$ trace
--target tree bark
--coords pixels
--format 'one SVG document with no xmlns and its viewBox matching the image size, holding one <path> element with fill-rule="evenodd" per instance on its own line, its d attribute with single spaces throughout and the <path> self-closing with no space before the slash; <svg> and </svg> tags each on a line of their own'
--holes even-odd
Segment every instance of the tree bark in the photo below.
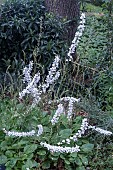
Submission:
<svg viewBox="0 0 113 170">
<path fill-rule="evenodd" d="M 46 8 L 49 12 L 53 12 L 55 15 L 60 17 L 65 18 L 69 21 L 69 23 L 67 27 L 67 31 L 68 30 L 66 35 L 65 35 L 68 42 L 70 43 L 74 37 L 74 35 L 76 31 L 77 25 L 77 21 L 80 13 L 79 0 L 45 0 L 45 4 Z"/>
</svg>

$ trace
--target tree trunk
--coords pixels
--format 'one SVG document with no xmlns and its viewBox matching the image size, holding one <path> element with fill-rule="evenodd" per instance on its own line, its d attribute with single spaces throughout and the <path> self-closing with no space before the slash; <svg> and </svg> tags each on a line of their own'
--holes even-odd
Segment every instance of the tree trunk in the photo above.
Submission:
<svg viewBox="0 0 113 170">
<path fill-rule="evenodd" d="M 78 1 L 80 0 L 45 0 L 45 4 L 46 8 L 49 12 L 53 12 L 56 15 L 60 17 L 65 18 L 69 21 L 70 21 L 68 25 L 67 30 L 68 30 L 66 35 L 65 36 L 68 42 L 70 43 L 74 37 L 75 31 L 76 33 L 77 24 L 77 20 L 79 16 L 80 10 L 79 3 Z"/>
</svg>

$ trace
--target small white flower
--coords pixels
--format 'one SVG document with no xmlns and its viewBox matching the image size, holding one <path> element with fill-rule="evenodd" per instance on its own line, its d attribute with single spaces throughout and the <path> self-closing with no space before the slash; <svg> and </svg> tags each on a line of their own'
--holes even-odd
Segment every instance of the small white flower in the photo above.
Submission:
<svg viewBox="0 0 113 170">
<path fill-rule="evenodd" d="M 62 140 L 62 143 L 65 143 L 65 140 Z"/>
<path fill-rule="evenodd" d="M 69 144 L 70 144 L 70 139 L 66 139 L 66 143 Z"/>
<path fill-rule="evenodd" d="M 61 143 L 59 142 L 56 144 L 61 145 Z"/>
<path fill-rule="evenodd" d="M 43 126 L 42 125 L 38 125 L 38 129 L 39 128 L 37 136 L 40 136 L 43 132 Z"/>
</svg>

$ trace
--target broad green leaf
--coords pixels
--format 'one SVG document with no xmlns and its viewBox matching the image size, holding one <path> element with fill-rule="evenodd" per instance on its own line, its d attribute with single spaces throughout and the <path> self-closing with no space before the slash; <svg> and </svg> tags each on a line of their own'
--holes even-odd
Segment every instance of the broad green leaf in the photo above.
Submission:
<svg viewBox="0 0 113 170">
<path fill-rule="evenodd" d="M 73 168 L 71 168 L 71 165 L 66 164 L 65 167 L 66 170 L 73 170 Z"/>
<path fill-rule="evenodd" d="M 46 155 L 46 151 L 44 150 L 39 150 L 41 151 L 37 152 L 39 155 Z"/>
<path fill-rule="evenodd" d="M 82 165 L 82 161 L 77 157 L 75 160 L 75 162 L 76 164 L 81 166 Z"/>
<path fill-rule="evenodd" d="M 59 133 L 60 137 L 64 139 L 68 138 L 72 133 L 72 130 L 70 129 L 63 129 L 65 130 L 61 130 Z"/>
<path fill-rule="evenodd" d="M 26 167 L 31 168 L 33 167 L 33 162 L 31 160 L 27 160 L 26 164 L 25 162 Z"/>
<path fill-rule="evenodd" d="M 49 127 L 44 127 L 44 132 L 49 132 L 50 134 L 50 130 L 51 131 Z"/>
<path fill-rule="evenodd" d="M 82 145 L 81 149 L 85 152 L 91 152 L 93 150 L 94 146 L 94 144 L 87 143 L 87 144 Z"/>
<path fill-rule="evenodd" d="M 60 156 L 61 159 L 65 160 L 65 157 L 62 153 Z"/>
<path fill-rule="evenodd" d="M 77 157 L 77 153 L 75 152 L 76 153 L 72 153 L 71 152 L 70 157 L 72 157 L 76 158 Z"/>
<path fill-rule="evenodd" d="M 24 106 L 24 104 L 22 103 L 20 103 L 16 105 L 17 111 L 19 108 L 19 110 L 23 108 Z"/>
<path fill-rule="evenodd" d="M 27 141 L 24 140 L 22 140 L 18 142 L 18 145 L 25 145 L 30 142 L 26 140 Z"/>
<path fill-rule="evenodd" d="M 6 156 L 11 158 L 12 156 L 13 158 L 13 152 L 9 150 L 8 149 L 5 153 Z"/>
<path fill-rule="evenodd" d="M 46 161 L 42 163 L 42 168 L 45 169 L 49 169 L 50 167 L 50 162 L 48 161 Z"/>
<path fill-rule="evenodd" d="M 0 158 L 0 164 L 5 164 L 7 161 L 7 157 L 5 155 L 1 155 Z"/>
<path fill-rule="evenodd" d="M 24 148 L 24 152 L 27 153 L 25 154 L 32 153 L 37 149 L 37 145 L 35 144 L 30 144 L 32 145 L 28 145 Z"/>
<path fill-rule="evenodd" d="M 55 157 L 50 155 L 49 158 L 53 161 L 58 161 L 58 157 Z"/>
<path fill-rule="evenodd" d="M 15 163 L 16 164 L 18 159 L 16 158 L 12 158 L 11 160 L 6 163 L 6 166 L 11 168 L 15 167 Z"/>
<path fill-rule="evenodd" d="M 69 161 L 65 159 L 64 162 L 69 165 L 71 163 Z"/>
<path fill-rule="evenodd" d="M 88 165 L 88 159 L 84 156 L 86 155 L 78 154 L 79 158 L 81 159 L 83 164 L 86 165 Z"/>
<path fill-rule="evenodd" d="M 7 147 L 7 143 L 8 142 L 4 141 L 2 142 L 1 142 L 0 146 L 2 151 L 6 150 L 8 146 Z"/>
<path fill-rule="evenodd" d="M 56 157 L 57 157 L 61 154 L 57 152 L 54 152 L 50 154 Z"/>
<path fill-rule="evenodd" d="M 84 166 L 80 166 L 75 169 L 77 170 L 86 170 Z"/>
</svg>

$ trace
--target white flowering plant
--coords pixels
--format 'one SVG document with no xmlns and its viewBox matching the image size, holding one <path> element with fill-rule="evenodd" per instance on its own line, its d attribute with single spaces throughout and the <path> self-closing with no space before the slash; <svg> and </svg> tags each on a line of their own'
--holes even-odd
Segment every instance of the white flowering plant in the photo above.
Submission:
<svg viewBox="0 0 113 170">
<path fill-rule="evenodd" d="M 80 130 L 82 121 L 82 117 L 78 116 L 75 121 L 70 121 L 70 124 L 66 114 L 61 114 L 58 121 L 53 124 L 51 120 L 53 119 L 56 113 L 57 107 L 56 110 L 51 110 L 51 114 L 47 114 L 49 112 L 40 110 L 38 107 L 33 108 L 29 113 L 23 115 L 23 111 L 25 110 L 26 106 L 22 103 L 18 103 L 18 101 L 13 100 L 8 109 L 7 105 L 7 101 L 5 101 L 6 109 L 2 111 L 1 116 L 2 120 L 1 120 L 3 132 L 1 129 L 0 133 L 1 137 L 0 136 L 1 146 L 0 151 L 1 155 L 0 164 L 4 163 L 9 169 L 16 169 L 20 168 L 24 170 L 25 168 L 35 169 L 40 167 L 42 169 L 57 168 L 61 164 L 63 169 L 64 166 L 67 167 L 74 162 L 78 167 L 84 167 L 88 165 L 88 159 L 85 154 L 93 149 L 94 145 L 88 142 L 88 140 L 83 137 L 79 140 L 75 142 L 72 138 L 76 133 Z M 80 158 L 81 153 L 80 150 L 81 150 L 85 158 Z M 4 111 L 6 112 L 6 118 L 4 115 Z M 83 163 L 83 159 L 87 160 Z M 16 106 L 16 112 L 14 111 Z M 63 106 L 59 106 L 58 109 L 61 107 Z M 64 111 L 64 107 L 62 111 Z M 71 165 L 73 168 L 75 167 Z M 78 138 L 79 139 L 79 135 Z"/>
<path fill-rule="evenodd" d="M 0 137 L 1 145 L 0 151 L 1 155 L 0 157 L 1 163 L 5 163 L 6 167 L 10 169 L 15 169 L 19 168 L 24 169 L 28 168 L 33 169 L 41 168 L 39 169 L 49 169 L 56 168 L 60 165 L 63 169 L 65 165 L 65 169 L 70 168 L 74 169 L 75 167 L 85 169 L 88 165 L 89 162 L 88 159 L 92 152 L 94 148 L 94 144 L 90 140 L 90 132 L 92 128 L 96 135 L 95 127 L 90 125 L 88 128 L 89 123 L 87 117 L 77 116 L 75 117 L 76 113 L 74 111 L 77 111 L 79 109 L 77 103 L 73 106 L 74 114 L 71 120 L 68 117 L 68 109 L 65 109 L 65 106 L 63 105 L 63 101 L 67 101 L 71 98 L 61 98 L 59 103 L 62 103 L 55 107 L 57 109 L 50 108 L 50 112 L 41 110 L 38 106 L 33 108 L 25 114 L 22 113 L 25 112 L 26 106 L 24 103 L 20 103 L 14 99 L 11 104 L 9 108 L 8 101 L 4 101 L 5 108 L 1 108 L 1 123 Z M 101 129 L 97 128 L 98 133 L 104 133 L 110 136 L 112 132 L 104 131 Z M 76 102 L 80 100 L 75 99 Z M 58 104 L 59 100 L 55 102 L 57 102 Z"/>
<path fill-rule="evenodd" d="M 5 164 L 8 169 L 20 169 L 24 170 L 29 169 L 57 169 L 60 167 L 62 169 L 79 169 L 85 170 L 89 164 L 88 159 L 90 155 L 94 148 L 94 144 L 90 142 L 89 132 L 92 131 L 101 135 L 106 136 L 112 136 L 112 132 L 107 130 L 102 129 L 96 126 L 91 125 L 89 120 L 88 115 L 86 117 L 82 116 L 77 116 L 77 104 L 81 99 L 70 96 L 64 97 L 57 100 L 51 101 L 48 94 L 51 85 L 54 85 L 55 81 L 60 77 L 60 70 L 59 68 L 60 56 L 56 55 L 52 65 L 48 72 L 48 74 L 43 83 L 39 81 L 41 77 L 39 72 L 32 76 L 33 62 L 30 62 L 29 66 L 23 70 L 25 87 L 19 94 L 19 101 L 14 100 L 11 106 L 7 108 L 7 101 L 5 101 L 5 108 L 1 108 L 1 126 L 0 133 L 1 147 L 0 151 L 1 155 L 0 164 Z M 68 57 L 67 61 L 72 61 L 72 54 L 74 53 L 82 35 L 84 29 L 85 19 L 85 14 L 82 14 L 81 17 L 80 25 L 70 48 L 69 49 Z M 26 107 L 23 102 L 23 98 L 26 94 L 32 96 L 31 104 L 29 108 Z M 42 103 L 42 96 L 49 99 L 46 101 L 46 105 L 50 105 L 50 110 L 40 106 L 44 106 L 44 103 Z M 54 108 L 51 107 L 52 103 L 55 103 Z"/>
</svg>

